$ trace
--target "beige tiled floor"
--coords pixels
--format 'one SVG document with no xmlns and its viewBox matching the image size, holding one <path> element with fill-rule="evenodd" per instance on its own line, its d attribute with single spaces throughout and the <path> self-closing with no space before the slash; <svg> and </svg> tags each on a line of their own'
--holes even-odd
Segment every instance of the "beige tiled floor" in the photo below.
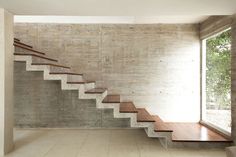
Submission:
<svg viewBox="0 0 236 157">
<path fill-rule="evenodd" d="M 131 130 L 127 129 L 119 130 L 108 129 L 100 130 L 74 130 L 53 129 L 49 130 L 15 130 L 15 150 L 11 153 L 5 157 L 226 157 L 224 150 L 218 149 L 166 149 L 162 147 L 157 139 L 148 138 L 143 130 Z"/>
</svg>

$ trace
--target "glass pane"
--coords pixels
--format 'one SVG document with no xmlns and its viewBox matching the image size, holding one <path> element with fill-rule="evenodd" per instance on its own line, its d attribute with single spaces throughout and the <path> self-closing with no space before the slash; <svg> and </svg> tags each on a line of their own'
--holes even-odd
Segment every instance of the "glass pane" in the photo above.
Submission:
<svg viewBox="0 0 236 157">
<path fill-rule="evenodd" d="M 205 77 L 205 87 L 206 92 L 205 101 L 206 99 L 205 106 L 205 113 L 203 120 L 216 126 L 228 132 L 231 132 L 231 69 L 231 30 L 227 30 L 220 34 L 206 40 L 206 54 Z"/>
</svg>

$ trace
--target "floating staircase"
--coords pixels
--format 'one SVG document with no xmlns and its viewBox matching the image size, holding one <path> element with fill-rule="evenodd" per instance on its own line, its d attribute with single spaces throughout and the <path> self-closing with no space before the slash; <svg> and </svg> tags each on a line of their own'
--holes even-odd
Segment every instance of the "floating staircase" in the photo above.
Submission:
<svg viewBox="0 0 236 157">
<path fill-rule="evenodd" d="M 150 115 L 148 111 L 144 108 L 136 108 L 133 102 L 120 102 L 120 95 L 108 95 L 108 89 L 104 88 L 96 88 L 96 84 L 95 81 L 89 81 L 84 79 L 82 74 L 76 73 L 72 71 L 70 67 L 58 64 L 58 60 L 46 56 L 46 54 L 37 50 L 33 49 L 33 47 L 20 41 L 19 39 L 14 38 L 14 44 L 15 48 L 14 59 L 15 62 L 26 62 L 26 71 L 42 71 L 44 76 L 44 80 L 60 80 L 62 90 L 78 90 L 78 99 L 96 99 L 96 107 L 101 109 L 106 108 L 113 109 L 115 118 L 130 118 L 130 126 L 134 128 L 144 128 L 146 133 L 148 137 L 158 138 L 165 147 L 176 146 L 186 146 L 203 144 L 203 145 L 211 143 L 213 147 L 216 146 L 226 146 L 230 145 L 232 141 L 228 138 L 204 126 L 199 123 L 176 123 L 164 122 L 161 118 L 156 115 Z"/>
</svg>

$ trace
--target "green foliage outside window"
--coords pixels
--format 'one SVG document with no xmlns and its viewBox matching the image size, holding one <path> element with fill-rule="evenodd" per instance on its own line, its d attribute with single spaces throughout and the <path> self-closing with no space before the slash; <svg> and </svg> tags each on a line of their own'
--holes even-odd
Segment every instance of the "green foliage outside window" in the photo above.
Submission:
<svg viewBox="0 0 236 157">
<path fill-rule="evenodd" d="M 231 30 L 228 30 L 216 36 L 207 40 L 206 43 L 206 99 L 207 109 L 219 109 L 217 110 L 226 109 L 230 109 L 231 103 Z"/>
</svg>

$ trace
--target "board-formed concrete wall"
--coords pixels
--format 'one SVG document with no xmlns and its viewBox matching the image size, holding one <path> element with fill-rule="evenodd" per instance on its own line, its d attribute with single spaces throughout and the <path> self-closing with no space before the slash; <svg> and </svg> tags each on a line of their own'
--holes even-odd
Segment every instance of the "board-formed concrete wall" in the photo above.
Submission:
<svg viewBox="0 0 236 157">
<path fill-rule="evenodd" d="M 157 114 L 166 121 L 199 121 L 200 113 L 200 55 L 199 25 L 187 24 L 167 24 L 145 25 L 99 24 L 37 24 L 17 23 L 15 26 L 15 36 L 24 42 L 32 45 L 37 49 L 44 51 L 51 57 L 59 58 L 61 62 L 72 67 L 75 72 L 84 73 L 87 80 L 96 80 L 99 87 L 107 87 L 112 94 L 121 94 L 122 100 L 133 101 L 137 107 L 145 107 L 151 114 Z M 32 91 L 36 100 L 28 102 L 27 97 L 16 105 L 27 103 L 34 103 L 43 95 L 45 95 L 43 87 L 38 86 L 36 90 Z M 20 77 L 16 77 L 15 83 L 18 84 L 18 79 L 25 79 Z M 27 85 L 23 87 L 27 82 L 23 83 L 21 88 L 29 88 Z M 23 92 L 18 91 L 14 94 L 19 95 Z M 21 111 L 16 110 L 16 115 Z M 61 101 L 59 97 L 57 101 Z M 41 105 L 46 108 L 46 105 Z M 18 117 L 19 120 L 23 117 Z"/>
<path fill-rule="evenodd" d="M 68 90 L 62 91 L 60 81 L 47 81 L 43 80 L 43 72 L 25 72 L 26 67 L 25 63 L 15 62 L 14 66 L 14 70 L 15 78 L 14 76 L 15 90 L 15 105 L 14 109 L 15 121 L 15 126 L 22 128 L 39 128 L 37 127 L 46 128 L 90 128 L 113 127 L 129 127 L 130 125 L 129 119 L 115 119 L 113 116 L 113 111 L 110 109 L 102 110 L 96 108 L 95 100 L 84 100 L 78 99 L 78 91 L 72 91 Z"/>
</svg>

